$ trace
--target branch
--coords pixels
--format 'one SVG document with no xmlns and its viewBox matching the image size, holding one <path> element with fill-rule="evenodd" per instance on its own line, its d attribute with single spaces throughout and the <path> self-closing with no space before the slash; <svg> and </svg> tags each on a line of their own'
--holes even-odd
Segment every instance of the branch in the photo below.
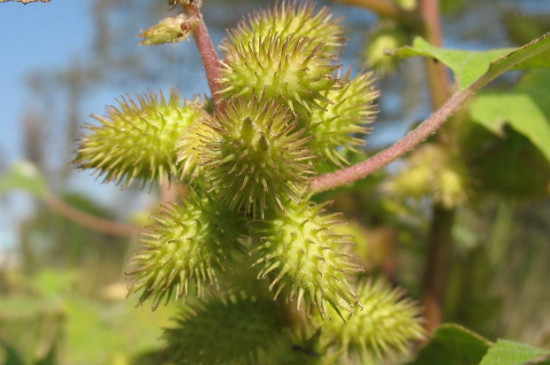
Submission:
<svg viewBox="0 0 550 365">
<path fill-rule="evenodd" d="M 471 87 L 462 91 L 458 91 L 440 108 L 416 128 L 403 138 L 387 149 L 380 152 L 367 160 L 350 167 L 331 173 L 321 175 L 314 179 L 310 186 L 311 191 L 316 192 L 320 192 L 332 189 L 342 185 L 348 184 L 363 178 L 380 169 L 407 153 L 435 132 L 450 116 L 454 114 L 469 96 L 473 95 L 477 88 Z"/>
<path fill-rule="evenodd" d="M 218 92 L 220 89 L 219 81 L 221 74 L 221 65 L 205 24 L 201 13 L 196 2 L 190 0 L 189 4 L 182 4 L 186 14 L 191 18 L 196 20 L 191 29 L 205 69 L 207 79 L 214 103 L 214 104 L 218 108 L 221 102 Z"/>
<path fill-rule="evenodd" d="M 139 227 L 129 224 L 108 220 L 82 211 L 68 204 L 53 194 L 49 193 L 43 199 L 44 203 L 52 210 L 64 217 L 81 225 L 87 228 L 111 235 L 118 236 L 129 237 L 134 235 L 138 232 Z"/>
</svg>

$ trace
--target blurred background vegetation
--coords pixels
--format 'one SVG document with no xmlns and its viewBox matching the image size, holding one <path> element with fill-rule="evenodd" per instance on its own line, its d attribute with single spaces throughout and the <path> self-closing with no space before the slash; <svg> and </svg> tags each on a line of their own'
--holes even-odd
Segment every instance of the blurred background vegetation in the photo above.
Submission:
<svg viewBox="0 0 550 365">
<path fill-rule="evenodd" d="M 87 0 L 94 31 L 89 49 L 83 54 L 67 54 L 71 67 L 60 69 L 36 69 L 26 77 L 29 104 L 21 113 L 25 161 L 3 167 L 0 177 L 1 204 L 10 208 L 23 198 L 12 191 L 23 189 L 33 196 L 28 215 L 16 228 L 16 246 L 0 248 L 0 360 L 7 364 L 153 364 L 152 356 L 163 347 L 161 334 L 175 310 L 174 305 L 151 312 L 150 307 L 135 308 L 136 298 L 125 299 L 124 263 L 127 256 L 135 250 L 135 227 L 146 224 L 147 210 L 156 206 L 159 201 L 172 199 L 171 190 L 163 186 L 144 193 L 137 188 L 111 192 L 110 205 L 99 204 L 97 182 L 71 167 L 79 131 L 91 112 L 101 114 L 102 110 L 86 110 L 86 99 L 108 95 L 111 99 L 125 93 L 138 93 L 150 89 L 179 87 L 184 95 L 207 92 L 200 60 L 192 42 L 152 48 L 136 47 L 135 34 L 174 12 L 164 0 Z M 457 322 L 492 339 L 502 337 L 550 348 L 550 211 L 548 162 L 526 137 L 509 127 L 498 137 L 476 124 L 460 123 L 453 132 L 472 183 L 463 200 L 451 204 L 453 209 L 451 262 L 445 288 L 444 322 Z M 353 222 L 359 256 L 370 272 L 387 275 L 394 283 L 404 286 L 415 299 L 422 296 L 429 228 L 433 219 L 432 202 L 439 199 L 431 190 L 418 194 L 394 194 L 400 170 L 415 162 L 398 163 L 353 186 L 322 194 L 321 199 L 335 199 L 334 209 L 341 211 Z M 422 59 L 410 59 L 397 64 L 378 60 L 370 52 L 383 35 L 394 34 L 398 44 L 411 42 L 410 34 L 389 21 L 380 21 L 373 13 L 333 2 L 319 1 L 319 5 L 330 5 L 349 31 L 349 44 L 344 57 L 345 67 L 375 67 L 379 72 L 380 114 L 365 150 L 366 156 L 392 143 L 430 114 L 430 101 Z M 444 43 L 448 47 L 478 50 L 519 46 L 550 30 L 550 8 L 541 1 L 501 0 L 490 1 L 442 0 Z M 220 45 L 225 29 L 234 25 L 249 11 L 272 4 L 271 0 L 204 0 L 203 12 L 215 42 Z M 510 90 L 522 75 L 514 72 L 492 84 L 491 88 Z M 419 158 L 420 165 L 433 163 Z"/>
</svg>

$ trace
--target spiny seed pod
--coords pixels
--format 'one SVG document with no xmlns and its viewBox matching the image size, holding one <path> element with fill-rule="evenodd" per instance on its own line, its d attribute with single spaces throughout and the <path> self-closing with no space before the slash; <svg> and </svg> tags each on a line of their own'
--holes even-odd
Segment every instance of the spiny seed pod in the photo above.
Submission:
<svg viewBox="0 0 550 365">
<path fill-rule="evenodd" d="M 302 2 L 298 6 L 297 1 L 282 1 L 272 9 L 263 10 L 259 12 L 255 12 L 248 16 L 248 22 L 244 19 L 236 28 L 228 31 L 230 40 L 234 44 L 246 44 L 252 40 L 254 36 L 264 38 L 275 33 L 282 37 L 287 37 L 291 35 L 309 37 L 315 41 L 311 44 L 314 47 L 322 43 L 322 48 L 325 52 L 338 53 L 346 42 L 343 36 L 344 31 L 338 20 L 333 20 L 328 8 L 324 7 L 316 13 L 315 10 L 315 4 L 311 1 L 307 0 Z"/>
<path fill-rule="evenodd" d="M 206 284 L 218 284 L 217 272 L 225 269 L 232 253 L 241 250 L 239 239 L 243 222 L 233 214 L 208 198 L 200 198 L 193 192 L 190 197 L 180 205 L 170 204 L 164 205 L 160 214 L 153 216 L 154 224 L 142 233 L 142 249 L 131 258 L 129 266 L 133 268 L 127 275 L 134 282 L 128 294 L 141 291 L 139 304 L 151 297 L 154 310 L 165 296 L 167 302 L 174 293 L 176 300 L 188 294 L 189 281 L 194 282 L 198 296 L 202 294 L 202 287 Z"/>
<path fill-rule="evenodd" d="M 324 97 L 333 103 L 322 102 L 322 109 L 313 110 L 309 119 L 308 133 L 313 137 L 309 145 L 313 152 L 318 156 L 327 158 L 340 167 L 342 163 L 349 164 L 339 149 L 343 148 L 357 152 L 357 148 L 365 143 L 357 134 L 367 134 L 369 130 L 366 125 L 373 122 L 377 109 L 374 100 L 380 95 L 373 87 L 374 78 L 372 73 L 364 73 L 360 74 L 350 81 L 350 69 L 343 77 L 343 89 L 324 91 Z"/>
<path fill-rule="evenodd" d="M 327 309 L 327 302 L 340 315 L 341 308 L 351 313 L 359 302 L 348 279 L 349 274 L 360 271 L 362 268 L 352 263 L 342 245 L 350 243 L 350 237 L 334 234 L 334 227 L 341 223 L 338 218 L 340 214 L 323 215 L 325 204 L 320 205 L 305 202 L 298 204 L 289 204 L 286 208 L 286 213 L 256 223 L 252 231 L 260 237 L 261 243 L 252 253 L 260 257 L 255 264 L 263 264 L 259 277 L 271 276 L 270 290 L 275 289 L 275 299 L 284 289 L 287 295 L 287 301 L 296 301 L 298 310 L 304 300 L 308 313 L 312 304 L 316 306 L 323 317 L 330 318 Z"/>
<path fill-rule="evenodd" d="M 332 58 L 324 54 L 320 44 L 312 48 L 314 42 L 311 38 L 292 35 L 283 37 L 273 34 L 264 37 L 254 36 L 250 41 L 237 44 L 226 42 L 227 52 L 226 58 L 222 61 L 221 96 L 226 99 L 237 96 L 248 96 L 265 94 L 266 98 L 274 98 L 283 104 L 287 104 L 294 113 L 298 113 L 304 110 L 310 111 L 312 107 L 320 107 L 319 102 L 327 101 L 323 91 L 339 88 L 339 84 L 333 75 L 338 66 L 332 64 Z"/>
<path fill-rule="evenodd" d="M 369 43 L 365 49 L 364 56 L 366 67 L 373 69 L 379 74 L 383 75 L 392 73 L 396 68 L 398 64 L 398 59 L 387 53 L 407 44 L 409 40 L 409 37 L 407 33 L 392 23 L 388 23 L 383 25 L 370 34 L 369 39 Z"/>
<path fill-rule="evenodd" d="M 224 111 L 217 116 L 218 120 L 212 120 L 208 122 L 214 133 L 205 136 L 205 147 L 201 154 L 204 161 L 203 166 L 207 178 L 213 189 L 219 192 L 222 202 L 228 204 L 231 209 L 244 211 L 244 213 L 263 217 L 266 210 L 283 209 L 284 200 L 291 199 L 296 200 L 302 195 L 310 173 L 308 163 L 313 157 L 307 145 L 309 138 L 304 137 L 304 130 L 297 130 L 297 124 L 293 116 L 287 108 L 264 95 L 262 98 L 242 99 L 233 100 L 227 104 Z"/>
<path fill-rule="evenodd" d="M 358 287 L 359 297 L 364 308 L 345 321 L 334 321 L 327 323 L 319 319 L 319 323 L 322 327 L 323 337 L 322 341 L 331 346 L 339 353 L 343 351 L 348 357 L 361 359 L 363 364 L 373 355 L 379 358 L 383 357 L 396 351 L 405 352 L 408 342 L 423 339 L 425 332 L 420 322 L 420 310 L 417 304 L 413 301 L 404 297 L 404 292 L 400 289 L 393 289 L 385 282 L 381 280 L 361 282 Z"/>
<path fill-rule="evenodd" d="M 183 132 L 176 146 L 177 152 L 177 163 L 181 164 L 181 177 L 193 180 L 201 174 L 200 161 L 200 151 L 205 149 L 205 140 L 212 139 L 212 133 L 215 133 L 208 123 L 206 119 L 202 118 L 197 120 Z"/>
<path fill-rule="evenodd" d="M 277 303 L 271 300 L 241 293 L 217 297 L 209 297 L 194 303 L 190 303 L 176 319 L 176 326 L 166 330 L 164 336 L 168 343 L 166 352 L 175 364 L 187 365 L 258 364 L 258 355 L 272 343 L 278 341 L 284 335 L 281 329 L 285 323 L 283 311 Z"/>
<path fill-rule="evenodd" d="M 468 194 L 468 184 L 469 180 L 468 170 L 460 156 L 455 152 L 433 144 L 428 144 L 416 150 L 407 160 L 407 167 L 401 171 L 389 182 L 384 187 L 386 190 L 399 196 L 419 198 L 428 195 L 432 195 L 437 202 L 450 209 L 460 206 L 467 200 Z"/>
<path fill-rule="evenodd" d="M 105 117 L 93 115 L 101 124 L 97 126 L 88 125 L 89 133 L 82 137 L 78 154 L 74 162 L 82 168 L 92 168 L 107 181 L 114 181 L 128 185 L 137 180 L 142 180 L 144 185 L 170 174 L 179 175 L 179 165 L 176 160 L 176 142 L 185 129 L 198 119 L 203 117 L 203 112 L 196 102 L 182 102 L 177 91 L 172 90 L 168 102 L 162 93 L 158 96 L 151 92 L 138 96 L 136 102 L 129 97 L 124 97 L 118 102 L 119 107 L 109 107 Z"/>
</svg>

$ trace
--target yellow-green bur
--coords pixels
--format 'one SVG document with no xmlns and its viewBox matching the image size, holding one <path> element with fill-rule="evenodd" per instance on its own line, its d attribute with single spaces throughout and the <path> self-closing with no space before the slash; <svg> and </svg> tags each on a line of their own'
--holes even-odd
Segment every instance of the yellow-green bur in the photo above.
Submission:
<svg viewBox="0 0 550 365">
<path fill-rule="evenodd" d="M 231 261 L 232 254 L 242 250 L 239 240 L 243 232 L 243 223 L 241 217 L 232 213 L 222 206 L 208 198 L 200 198 L 193 193 L 182 205 L 170 204 L 164 205 L 160 213 L 153 216 L 154 224 L 142 233 L 142 245 L 138 253 L 130 259 L 128 278 L 133 281 L 129 294 L 140 293 L 139 303 L 152 298 L 152 306 L 154 310 L 164 298 L 168 301 L 173 294 L 176 299 L 185 299 L 191 285 L 200 297 L 205 285 L 218 285 L 219 272 L 225 270 Z"/>
<path fill-rule="evenodd" d="M 246 44 L 251 41 L 255 37 L 260 37 L 264 38 L 272 34 L 276 34 L 282 37 L 287 37 L 291 35 L 308 37 L 314 40 L 312 44 L 312 49 L 321 43 L 323 51 L 329 53 L 339 53 L 345 44 L 344 30 L 339 21 L 332 18 L 332 15 L 327 7 L 323 7 L 316 13 L 315 4 L 311 1 L 303 1 L 298 4 L 296 1 L 282 1 L 272 8 L 255 12 L 250 15 L 239 23 L 237 27 L 228 31 L 230 40 L 234 44 Z"/>
<path fill-rule="evenodd" d="M 144 185 L 165 178 L 170 179 L 171 175 L 177 176 L 181 174 L 180 167 L 181 163 L 177 161 L 176 144 L 181 134 L 185 132 L 186 128 L 204 116 L 204 112 L 196 102 L 182 101 L 176 91 L 172 90 L 168 101 L 162 93 L 158 96 L 152 92 L 137 96 L 137 102 L 128 96 L 118 101 L 118 108 L 113 106 L 108 108 L 105 117 L 93 116 L 101 125 L 87 125 L 89 132 L 82 136 L 78 154 L 74 162 L 82 168 L 93 168 L 99 176 L 104 176 L 104 180 L 130 185 L 136 180 L 141 180 Z"/>
<path fill-rule="evenodd" d="M 264 217 L 266 213 L 284 209 L 283 204 L 288 199 L 298 201 L 302 196 L 312 171 L 309 162 L 313 157 L 307 145 L 309 138 L 304 137 L 305 129 L 299 130 L 295 118 L 286 106 L 280 104 L 264 95 L 260 97 L 234 99 L 227 103 L 223 112 L 214 119 L 209 120 L 209 126 L 213 132 L 206 136 L 203 150 L 199 152 L 204 176 L 211 186 L 212 191 L 218 193 L 221 201 L 232 209 L 256 217 Z"/>
<path fill-rule="evenodd" d="M 220 80 L 221 88 L 220 93 L 223 98 L 228 99 L 232 97 L 243 96 L 264 95 L 268 98 L 275 98 L 280 104 L 285 104 L 295 113 L 300 114 L 315 108 L 320 108 L 319 102 L 326 100 L 322 92 L 340 87 L 338 80 L 334 78 L 334 73 L 338 66 L 333 64 L 333 57 L 328 56 L 323 52 L 320 44 L 313 47 L 314 39 L 292 35 L 283 38 L 275 33 L 264 37 L 254 36 L 250 42 L 243 42 L 236 44 L 226 42 L 226 55 L 222 63 L 222 76 Z"/>
<path fill-rule="evenodd" d="M 359 282 L 358 289 L 359 298 L 363 306 L 362 310 L 358 311 L 344 321 L 334 321 L 328 322 L 318 319 L 318 324 L 323 326 L 321 342 L 325 343 L 346 358 L 352 358 L 361 359 L 363 364 L 369 358 L 381 358 L 396 352 L 405 352 L 409 343 L 413 341 L 423 339 L 425 335 L 425 331 L 422 326 L 419 306 L 413 301 L 404 297 L 403 290 L 391 288 L 389 284 L 381 280 Z"/>
<path fill-rule="evenodd" d="M 334 234 L 333 227 L 340 223 L 338 214 L 323 215 L 324 206 L 305 202 L 299 204 L 292 203 L 285 206 L 286 211 L 264 221 L 258 222 L 253 230 L 260 238 L 260 245 L 252 252 L 259 257 L 256 263 L 263 265 L 259 277 L 269 277 L 271 281 L 270 290 L 275 290 L 275 299 L 284 291 L 287 301 L 295 301 L 298 309 L 304 301 L 308 311 L 315 305 L 323 317 L 330 318 L 327 303 L 341 316 L 341 310 L 353 312 L 360 303 L 349 280 L 352 274 L 363 269 L 351 261 L 343 246 L 350 243 L 350 237 Z"/>
</svg>

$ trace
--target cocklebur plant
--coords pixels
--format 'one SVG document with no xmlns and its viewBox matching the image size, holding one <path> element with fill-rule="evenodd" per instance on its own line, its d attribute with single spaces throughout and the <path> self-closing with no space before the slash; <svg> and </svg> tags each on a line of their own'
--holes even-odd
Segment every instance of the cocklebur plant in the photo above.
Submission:
<svg viewBox="0 0 550 365">
<path fill-rule="evenodd" d="M 328 205 L 310 202 L 312 181 L 319 163 L 329 162 L 336 166 L 348 164 L 343 155 L 360 147 L 376 113 L 374 75 L 363 71 L 353 78 L 351 72 L 341 73 L 337 57 L 344 45 L 343 27 L 332 18 L 327 7 L 317 11 L 313 2 L 280 2 L 272 8 L 254 14 L 231 31 L 222 49 L 224 58 L 218 60 L 209 38 L 196 0 L 179 1 L 186 13 L 143 33 L 145 46 L 182 40 L 183 36 L 172 27 L 178 21 L 185 34 L 192 33 L 202 55 L 214 103 L 214 113 L 207 112 L 205 101 L 185 101 L 173 90 L 168 100 L 151 92 L 143 96 L 123 98 L 118 107 L 109 107 L 105 117 L 94 117 L 102 124 L 91 127 L 82 138 L 76 162 L 81 168 L 93 168 L 108 180 L 130 185 L 135 181 L 153 184 L 164 178 L 188 186 L 188 194 L 178 203 L 165 204 L 152 218 L 154 223 L 141 233 L 141 246 L 129 262 L 127 273 L 130 283 L 129 294 L 137 294 L 139 304 L 150 300 L 154 310 L 163 301 L 183 302 L 183 312 L 166 332 L 166 358 L 177 364 L 234 364 L 278 363 L 351 364 L 368 353 L 377 356 L 406 349 L 407 342 L 422 339 L 418 306 L 380 284 L 355 284 L 362 269 L 353 257 L 353 237 L 336 232 L 345 219 L 338 213 L 328 212 Z M 250 288 L 230 279 L 238 261 L 266 285 Z"/>
</svg>

